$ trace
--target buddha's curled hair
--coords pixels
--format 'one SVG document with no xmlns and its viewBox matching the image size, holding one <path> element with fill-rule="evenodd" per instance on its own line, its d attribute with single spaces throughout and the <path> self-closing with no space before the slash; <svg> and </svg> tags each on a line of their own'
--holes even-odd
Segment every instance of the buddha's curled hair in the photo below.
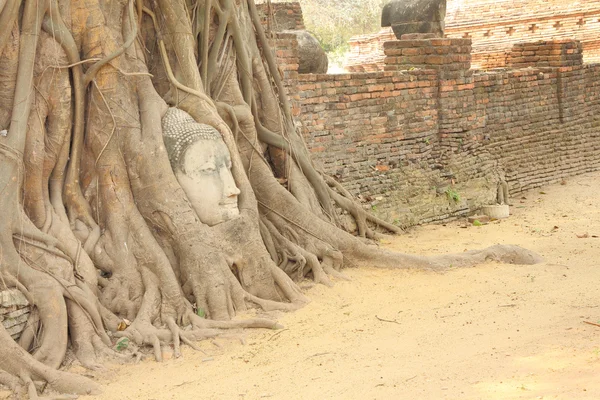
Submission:
<svg viewBox="0 0 600 400">
<path fill-rule="evenodd" d="M 183 163 L 186 150 L 193 144 L 199 140 L 222 140 L 220 133 L 213 127 L 209 125 L 198 123 L 186 112 L 174 107 L 170 107 L 162 119 L 163 139 L 173 170 L 180 170 L 184 173 Z"/>
</svg>

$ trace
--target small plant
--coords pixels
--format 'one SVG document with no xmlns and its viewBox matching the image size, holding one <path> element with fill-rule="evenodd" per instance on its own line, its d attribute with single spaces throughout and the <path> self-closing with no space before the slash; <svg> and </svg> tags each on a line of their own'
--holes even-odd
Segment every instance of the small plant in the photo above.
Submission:
<svg viewBox="0 0 600 400">
<path fill-rule="evenodd" d="M 126 350 L 129 344 L 129 339 L 125 337 L 119 339 L 116 344 L 116 349 L 117 351 L 121 351 Z"/>
<path fill-rule="evenodd" d="M 206 313 L 205 312 L 202 308 L 198 308 L 196 311 L 196 313 L 199 317 L 204 318 L 206 317 Z"/>
<path fill-rule="evenodd" d="M 482 226 L 483 224 L 478 220 L 474 220 L 473 223 L 474 226 Z"/>
<path fill-rule="evenodd" d="M 377 207 L 376 205 L 372 205 L 371 208 L 372 211 L 375 212 L 377 211 Z"/>
<path fill-rule="evenodd" d="M 460 202 L 460 195 L 457 191 L 452 188 L 448 188 L 445 192 L 448 199 L 455 202 L 456 203 Z"/>
</svg>

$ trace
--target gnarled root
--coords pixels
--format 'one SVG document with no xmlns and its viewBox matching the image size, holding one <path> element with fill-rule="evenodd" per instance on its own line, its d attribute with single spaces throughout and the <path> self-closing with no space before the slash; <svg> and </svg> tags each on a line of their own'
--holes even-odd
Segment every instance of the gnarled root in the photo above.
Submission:
<svg viewBox="0 0 600 400">
<path fill-rule="evenodd" d="M 53 368 L 43 364 L 35 359 L 17 344 L 13 340 L 1 324 L 0 327 L 0 348 L 2 348 L 0 355 L 0 381 L 15 389 L 19 384 L 26 386 L 30 400 L 38 398 L 34 381 L 41 380 L 47 382 L 51 388 L 61 393 L 84 395 L 95 395 L 101 393 L 101 387 L 94 382 L 82 376 L 57 370 Z"/>
<path fill-rule="evenodd" d="M 262 164 L 257 163 L 250 175 L 262 212 L 270 220 L 274 222 L 280 233 L 292 230 L 295 234 L 288 234 L 287 238 L 300 247 L 306 249 L 317 248 L 313 254 L 323 254 L 332 250 L 338 254 L 336 263 L 339 263 L 339 253 L 343 254 L 343 261 L 351 266 L 362 265 L 368 265 L 385 268 L 414 268 L 442 270 L 452 267 L 466 267 L 476 265 L 489 260 L 520 264 L 532 264 L 541 262 L 541 257 L 535 253 L 517 246 L 498 245 L 482 250 L 475 250 L 459 254 L 427 257 L 398 253 L 378 248 L 364 243 L 359 239 L 314 216 L 307 210 L 264 169 Z"/>
</svg>

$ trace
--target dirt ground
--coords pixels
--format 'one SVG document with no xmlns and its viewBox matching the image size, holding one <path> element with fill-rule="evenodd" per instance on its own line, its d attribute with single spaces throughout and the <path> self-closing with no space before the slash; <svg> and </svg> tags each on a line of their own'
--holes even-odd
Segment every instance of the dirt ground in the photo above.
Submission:
<svg viewBox="0 0 600 400">
<path fill-rule="evenodd" d="M 462 228 L 460 222 L 416 228 L 406 235 L 384 241 L 383 245 L 396 250 L 418 254 L 433 254 L 479 248 L 497 243 L 518 244 L 536 251 L 545 258 L 545 263 L 533 266 L 518 266 L 490 263 L 467 269 L 455 269 L 443 274 L 422 271 L 382 270 L 371 268 L 345 270 L 352 282 L 337 282 L 334 288 L 314 286 L 305 290 L 313 302 L 297 312 L 277 315 L 285 330 L 252 330 L 201 344 L 204 353 L 184 347 L 182 358 L 168 360 L 161 364 L 148 360 L 136 365 L 108 365 L 105 370 L 90 374 L 105 386 L 105 393 L 96 399 L 389 399 L 600 399 L 600 328 L 583 322 L 600 323 L 600 237 L 600 172 L 572 178 L 561 184 L 534 190 L 514 199 L 511 218 L 484 226 Z"/>
</svg>

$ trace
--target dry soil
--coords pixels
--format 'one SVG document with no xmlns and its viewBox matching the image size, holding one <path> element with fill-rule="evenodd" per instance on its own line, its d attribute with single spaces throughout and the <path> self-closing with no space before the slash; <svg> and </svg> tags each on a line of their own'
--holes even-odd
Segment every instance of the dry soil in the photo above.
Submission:
<svg viewBox="0 0 600 400">
<path fill-rule="evenodd" d="M 335 287 L 312 286 L 305 291 L 313 302 L 297 312 L 275 316 L 286 328 L 278 331 L 254 330 L 200 344 L 205 354 L 185 347 L 182 358 L 168 360 L 161 364 L 148 359 L 136 365 L 108 365 L 106 370 L 92 373 L 105 387 L 105 394 L 94 399 L 507 399 L 600 399 L 600 327 L 584 323 L 600 323 L 600 198 L 600 172 L 572 178 L 559 184 L 531 191 L 514 199 L 511 218 L 481 226 L 463 227 L 461 221 L 440 225 L 418 227 L 405 235 L 384 240 L 382 245 L 400 251 L 418 254 L 434 254 L 479 248 L 497 243 L 518 244 L 536 251 L 545 258 L 545 263 L 533 266 L 506 265 L 491 263 L 467 269 L 454 269 L 445 273 L 367 268 L 345 270 L 351 282 L 336 282 Z"/>
</svg>

